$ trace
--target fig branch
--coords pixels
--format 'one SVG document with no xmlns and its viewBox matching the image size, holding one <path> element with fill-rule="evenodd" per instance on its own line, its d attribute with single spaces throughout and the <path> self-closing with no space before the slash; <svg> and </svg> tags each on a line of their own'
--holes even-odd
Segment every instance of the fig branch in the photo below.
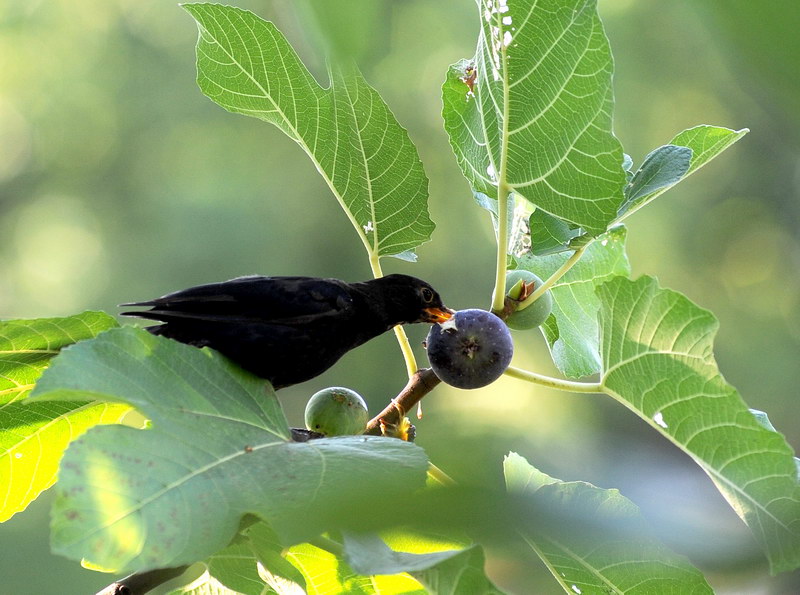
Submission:
<svg viewBox="0 0 800 595">
<path fill-rule="evenodd" d="M 388 425 L 394 425 L 400 422 L 408 411 L 412 409 L 421 399 L 438 385 L 441 381 L 430 368 L 424 368 L 416 371 L 411 377 L 406 385 L 401 391 L 380 413 L 370 420 L 364 433 L 370 435 L 381 435 L 381 423 Z"/>
</svg>

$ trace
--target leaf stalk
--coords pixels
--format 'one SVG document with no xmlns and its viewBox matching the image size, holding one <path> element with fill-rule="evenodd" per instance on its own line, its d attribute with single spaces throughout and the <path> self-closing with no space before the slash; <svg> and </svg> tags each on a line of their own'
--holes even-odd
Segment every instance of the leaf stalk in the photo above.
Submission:
<svg viewBox="0 0 800 595">
<path fill-rule="evenodd" d="M 505 282 L 507 266 L 508 238 L 509 234 L 508 223 L 508 196 L 511 189 L 507 181 L 509 139 L 510 89 L 508 77 L 507 50 L 506 44 L 502 44 L 500 49 L 501 59 L 501 70 L 503 89 L 503 109 L 500 160 L 497 189 L 498 211 L 497 256 L 495 285 L 493 293 L 492 306 L 492 311 L 500 311 L 504 308 L 505 296 Z M 499 17 L 501 13 L 497 12 L 499 30 L 503 31 L 503 25 Z"/>
<path fill-rule="evenodd" d="M 308 543 L 339 558 L 343 557 L 344 551 L 342 544 L 323 535 L 320 535 L 309 540 Z"/>
<path fill-rule="evenodd" d="M 580 259 L 585 251 L 592 242 L 589 242 L 579 248 L 546 280 L 537 288 L 523 301 L 518 304 L 517 311 L 525 309 L 531 305 L 565 275 Z"/>
<path fill-rule="evenodd" d="M 503 374 L 522 380 L 547 387 L 571 392 L 586 393 L 598 393 L 603 392 L 601 383 L 592 383 L 578 382 L 555 378 L 541 375 L 531 371 L 509 366 Z"/>
<path fill-rule="evenodd" d="M 441 485 L 447 487 L 451 487 L 457 485 L 455 481 L 450 476 L 437 466 L 430 461 L 427 472 L 427 475 Z"/>
</svg>

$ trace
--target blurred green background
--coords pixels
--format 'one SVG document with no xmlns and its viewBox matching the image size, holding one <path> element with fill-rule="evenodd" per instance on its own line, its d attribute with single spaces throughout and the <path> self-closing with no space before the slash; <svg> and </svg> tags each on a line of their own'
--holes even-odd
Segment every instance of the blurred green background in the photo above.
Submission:
<svg viewBox="0 0 800 595">
<path fill-rule="evenodd" d="M 0 318 L 68 315 L 88 308 L 116 312 L 116 303 L 145 299 L 195 284 L 247 274 L 299 274 L 360 280 L 371 274 L 359 240 L 304 153 L 275 128 L 253 119 L 228 114 L 203 97 L 194 83 L 195 24 L 174 2 L 163 0 L 0 0 Z M 744 0 L 599 0 L 616 61 L 616 131 L 634 162 L 681 130 L 700 123 L 752 129 L 741 143 L 629 221 L 629 253 L 635 274 L 651 274 L 716 313 L 721 322 L 716 352 L 723 373 L 752 407 L 765 410 L 794 447 L 800 446 L 800 233 L 800 4 L 795 0 L 750 1 Z M 639 505 L 662 539 L 701 568 L 719 593 L 775 594 L 800 592 L 800 574 L 771 577 L 748 532 L 697 466 L 627 411 L 607 398 L 556 393 L 508 378 L 471 393 L 440 387 L 425 402 L 425 417 L 417 423 L 418 441 L 437 464 L 458 480 L 501 482 L 501 456 L 514 449 L 550 475 L 617 488 Z M 414 274 L 431 281 L 451 307 L 488 307 L 493 280 L 494 246 L 490 220 L 473 202 L 441 128 L 439 88 L 448 64 L 473 55 L 477 34 L 476 7 L 470 0 L 231 1 L 277 23 L 316 74 L 324 71 L 323 47 L 332 46 L 352 55 L 416 142 L 430 179 L 430 211 L 438 226 L 432 241 L 419 249 L 419 264 L 384 260 L 384 271 Z M 45 496 L 0 528 L 0 592 L 14 595 L 93 592 L 113 579 L 47 553 L 49 493 Z M 391 333 L 350 354 L 323 377 L 281 392 L 291 422 L 300 426 L 306 397 L 325 385 L 345 385 L 360 391 L 377 411 L 404 384 L 404 365 Z M 499 584 L 517 593 L 557 593 L 558 588 L 529 552 L 522 564 L 511 547 L 490 550 L 488 571 Z M 539 334 L 518 334 L 517 365 L 554 374 Z M 410 328 L 412 341 L 419 346 L 426 328 Z"/>
</svg>

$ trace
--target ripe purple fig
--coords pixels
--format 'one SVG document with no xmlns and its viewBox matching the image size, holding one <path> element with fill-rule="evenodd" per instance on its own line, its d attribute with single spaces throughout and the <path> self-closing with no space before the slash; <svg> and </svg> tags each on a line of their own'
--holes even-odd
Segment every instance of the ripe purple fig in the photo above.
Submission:
<svg viewBox="0 0 800 595">
<path fill-rule="evenodd" d="M 472 389 L 486 386 L 498 378 L 508 366 L 513 354 L 513 343 L 507 326 L 500 318 L 489 312 L 478 309 L 459 310 L 448 322 L 433 325 L 427 338 L 427 352 L 432 369 L 443 382 L 459 388 Z"/>
</svg>

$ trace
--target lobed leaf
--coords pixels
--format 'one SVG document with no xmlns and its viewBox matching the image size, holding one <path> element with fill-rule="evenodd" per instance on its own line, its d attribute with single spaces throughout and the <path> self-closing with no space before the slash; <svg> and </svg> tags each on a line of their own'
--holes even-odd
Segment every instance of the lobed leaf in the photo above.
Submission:
<svg viewBox="0 0 800 595">
<path fill-rule="evenodd" d="M 427 210 L 427 179 L 415 147 L 378 94 L 357 71 L 331 71 L 330 88 L 323 88 L 314 79 L 286 39 L 274 25 L 245 10 L 216 4 L 184 4 L 184 8 L 196 19 L 199 30 L 197 53 L 198 85 L 207 96 L 228 111 L 255 117 L 275 125 L 300 145 L 309 156 L 335 195 L 371 256 L 394 256 L 414 260 L 413 249 L 429 240 L 434 227 Z"/>
<path fill-rule="evenodd" d="M 23 510 L 45 490 L 55 482 L 58 464 L 68 443 L 89 428 L 97 424 L 118 423 L 130 408 L 123 405 L 84 400 L 56 403 L 31 403 L 23 399 L 34 386 L 42 372 L 61 349 L 76 342 L 93 337 L 117 324 L 112 317 L 101 312 L 85 312 L 72 317 L 0 321 L 0 523 Z"/>
<path fill-rule="evenodd" d="M 472 60 L 463 60 L 449 68 L 443 88 L 443 114 L 446 130 L 459 164 L 473 190 L 496 198 L 501 175 L 514 193 L 544 211 L 595 234 L 602 233 L 617 214 L 626 182 L 621 145 L 612 132 L 613 93 L 611 83 L 613 64 L 608 43 L 596 9 L 596 0 L 521 0 L 513 2 L 482 0 L 478 2 L 481 26 L 476 53 Z M 501 173 L 501 162 L 508 166 Z"/>
<path fill-rule="evenodd" d="M 704 469 L 740 517 L 746 522 L 765 551 L 774 572 L 793 569 L 800 565 L 800 489 L 793 452 L 782 435 L 763 426 L 748 409 L 735 389 L 724 381 L 713 357 L 713 339 L 719 324 L 711 313 L 698 307 L 680 293 L 660 288 L 655 279 L 646 277 L 633 281 L 618 277 L 600 286 L 597 291 L 601 301 L 600 319 L 603 368 L 601 382 L 603 390 L 624 404 L 689 455 Z"/>
<path fill-rule="evenodd" d="M 580 259 L 550 290 L 553 298 L 553 312 L 542 328 L 555 364 L 562 373 L 571 378 L 577 378 L 600 372 L 601 364 L 597 315 L 600 308 L 600 300 L 594 291 L 599 285 L 617 276 L 626 276 L 630 274 L 630 268 L 625 251 L 626 229 L 622 226 L 618 226 L 601 235 L 586 250 Z M 532 272 L 546 280 L 571 256 L 563 253 L 544 256 L 528 256 L 518 259 L 518 266 Z"/>
<path fill-rule="evenodd" d="M 269 522 L 285 543 L 296 543 L 348 522 L 354 515 L 386 506 L 425 484 L 427 461 L 421 448 L 395 439 L 352 436 L 295 443 L 270 384 L 246 373 L 215 351 L 196 348 L 129 327 L 109 331 L 66 350 L 44 374 L 33 397 L 46 400 L 100 397 L 133 405 L 151 420 L 151 429 L 138 430 L 123 426 L 96 428 L 70 446 L 62 462 L 52 518 L 52 550 L 73 559 L 85 558 L 99 566 L 123 571 L 176 566 L 202 560 L 229 544 L 243 515 L 250 512 Z"/>
<path fill-rule="evenodd" d="M 504 459 L 504 473 L 509 493 L 523 496 L 542 511 L 548 510 L 557 518 L 569 518 L 571 522 L 559 525 L 553 524 L 543 531 L 522 531 L 522 537 L 542 560 L 566 593 L 665 594 L 689 594 L 714 593 L 703 577 L 686 559 L 671 552 L 653 537 L 637 507 L 617 490 L 605 490 L 583 482 L 565 482 L 551 477 L 533 467 L 522 457 L 512 452 Z"/>
</svg>

